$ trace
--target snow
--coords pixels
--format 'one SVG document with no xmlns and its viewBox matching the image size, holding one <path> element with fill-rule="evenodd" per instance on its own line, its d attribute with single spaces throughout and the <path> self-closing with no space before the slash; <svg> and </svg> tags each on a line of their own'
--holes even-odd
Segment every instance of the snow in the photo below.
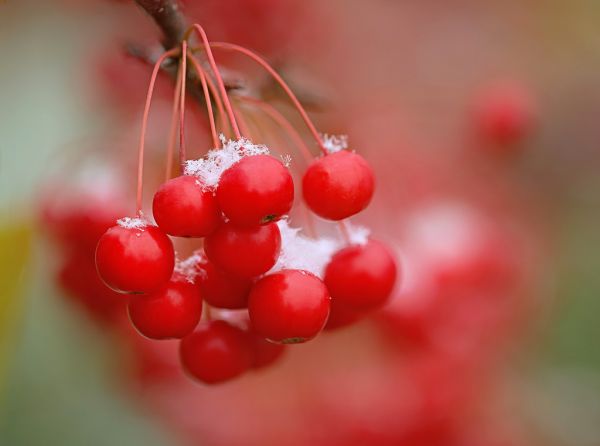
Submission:
<svg viewBox="0 0 600 446">
<path fill-rule="evenodd" d="M 346 228 L 349 238 L 351 244 L 356 245 L 363 245 L 367 244 L 369 237 L 371 233 L 370 229 L 364 226 L 354 225 L 349 222 L 345 222 Z"/>
<path fill-rule="evenodd" d="M 149 225 L 148 221 L 142 217 L 125 217 L 117 220 L 117 225 L 124 228 L 129 229 L 143 229 Z"/>
<path fill-rule="evenodd" d="M 336 135 L 322 134 L 321 136 L 323 145 L 326 150 L 330 153 L 334 153 L 348 148 L 348 135 Z"/>
<path fill-rule="evenodd" d="M 191 283 L 195 283 L 196 277 L 204 275 L 204 270 L 198 266 L 203 264 L 206 260 L 201 250 L 196 250 L 187 258 L 183 260 L 177 259 L 174 268 L 174 272 L 179 274 L 184 277 L 187 282 Z"/>
<path fill-rule="evenodd" d="M 275 265 L 270 272 L 275 272 L 284 269 L 295 269 L 306 270 L 320 277 L 322 277 L 325 268 L 331 257 L 339 248 L 340 244 L 337 240 L 327 237 L 321 237 L 316 239 L 310 238 L 301 234 L 300 229 L 291 227 L 286 220 L 280 220 L 277 224 L 280 230 L 282 242 L 280 255 Z"/>
<path fill-rule="evenodd" d="M 205 157 L 197 160 L 190 160 L 186 162 L 185 171 L 185 175 L 192 175 L 197 177 L 200 184 L 205 187 L 212 188 L 217 186 L 223 172 L 246 156 L 265 155 L 269 155 L 269 149 L 263 145 L 256 145 L 246 138 L 242 138 L 238 140 L 226 140 L 224 136 L 220 135 L 221 140 L 223 144 L 223 148 L 210 150 Z"/>
</svg>

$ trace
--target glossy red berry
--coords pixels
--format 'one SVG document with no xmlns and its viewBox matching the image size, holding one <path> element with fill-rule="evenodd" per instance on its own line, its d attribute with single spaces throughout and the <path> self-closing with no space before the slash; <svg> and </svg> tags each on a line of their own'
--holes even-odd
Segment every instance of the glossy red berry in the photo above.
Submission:
<svg viewBox="0 0 600 446">
<path fill-rule="evenodd" d="M 390 296 L 396 280 L 397 272 L 396 262 L 390 250 L 383 244 L 377 241 L 369 240 L 366 244 L 349 246 L 339 251 L 334 255 L 326 268 L 324 281 L 331 294 L 333 300 L 341 305 L 359 310 L 367 310 L 383 305 Z"/>
<path fill-rule="evenodd" d="M 218 308 L 233 309 L 247 308 L 248 295 L 253 281 L 249 279 L 233 276 L 219 269 L 211 262 L 207 260 L 199 266 L 201 271 L 197 280 L 203 299 L 210 305 Z"/>
<path fill-rule="evenodd" d="M 221 220 L 221 214 L 216 200 L 212 191 L 203 189 L 196 177 L 184 175 L 169 180 L 160 187 L 153 198 L 153 215 L 159 227 L 166 233 L 173 236 L 186 237 L 204 237 L 214 231 L 218 226 Z"/>
<path fill-rule="evenodd" d="M 202 382 L 210 384 L 227 381 L 240 375 L 250 368 L 252 360 L 248 337 L 244 331 L 223 321 L 217 320 L 202 322 L 194 332 L 183 339 L 180 344 L 180 358 L 183 366 L 189 375 Z"/>
<path fill-rule="evenodd" d="M 239 227 L 228 222 L 223 224 L 212 234 L 206 237 L 204 248 L 207 256 L 216 266 L 229 273 L 241 277 L 250 278 L 263 274 L 273 267 L 279 255 L 281 246 L 281 237 L 279 229 L 274 222 L 263 226 L 245 227 Z"/>
<path fill-rule="evenodd" d="M 174 252 L 171 240 L 158 227 L 150 225 L 131 227 L 126 227 L 115 225 L 107 231 L 99 240 L 96 250 L 96 267 L 99 275 L 105 284 L 116 291 L 127 293 L 148 293 L 156 290 L 168 282 L 172 274 L 174 266 Z"/>
<path fill-rule="evenodd" d="M 304 200 L 310 209 L 316 214 L 326 219 L 335 220 L 341 220 L 356 214 L 366 208 L 372 198 L 375 183 L 374 176 L 371 168 L 362 156 L 346 150 L 342 150 L 315 160 L 308 168 L 304 175 L 302 184 Z"/>
<path fill-rule="evenodd" d="M 202 303 L 198 287 L 185 281 L 171 279 L 167 284 L 151 294 L 132 296 L 128 306 L 128 312 L 131 322 L 141 335 L 153 339 L 177 339 L 182 338 L 192 332 L 199 322 L 202 311 Z"/>
<path fill-rule="evenodd" d="M 272 341 L 284 343 L 297 343 L 306 341 L 316 336 L 323 328 L 327 320 L 330 308 L 330 300 L 329 293 L 324 283 L 316 276 L 306 271 L 298 270 L 284 270 L 262 277 L 252 288 L 249 299 L 249 314 L 253 329 L 259 334 Z"/>
<path fill-rule="evenodd" d="M 258 369 L 266 367 L 277 361 L 283 354 L 286 347 L 282 344 L 278 344 L 267 341 L 265 338 L 253 332 L 249 332 L 248 335 L 250 339 L 250 343 L 252 354 L 252 363 L 251 368 Z"/>
<path fill-rule="evenodd" d="M 221 176 L 216 194 L 220 208 L 227 217 L 236 225 L 249 226 L 262 225 L 279 219 L 290 211 L 294 197 L 294 187 L 292 177 L 288 169 L 277 159 L 268 155 L 246 156 L 225 171 Z"/>
</svg>

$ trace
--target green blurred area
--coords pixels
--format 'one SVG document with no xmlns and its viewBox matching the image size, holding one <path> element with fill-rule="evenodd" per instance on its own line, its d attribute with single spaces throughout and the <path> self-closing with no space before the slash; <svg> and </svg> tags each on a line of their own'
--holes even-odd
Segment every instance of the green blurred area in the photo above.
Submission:
<svg viewBox="0 0 600 446">
<path fill-rule="evenodd" d="M 13 232 L 1 241 L 3 271 L 28 259 L 24 274 L 8 274 L 10 285 L 2 281 L 0 315 L 3 322 L 0 332 L 2 344 L 10 343 L 10 348 L 2 349 L 0 395 L 0 444 L 10 446 L 41 445 L 79 446 L 84 445 L 171 445 L 175 442 L 150 415 L 132 401 L 115 380 L 121 365 L 115 362 L 113 341 L 96 330 L 58 295 L 49 276 L 56 264 L 41 247 L 39 235 L 31 233 L 35 218 L 32 204 L 48 168 L 61 157 L 61 147 L 102 125 L 102 117 L 95 114 L 85 106 L 85 98 L 73 92 L 83 71 L 77 65 L 82 59 L 82 48 L 97 37 L 98 29 L 80 26 L 77 15 L 65 15 L 54 2 L 0 2 L 0 53 L 3 59 L 0 75 L 0 154 L 0 233 Z M 15 235 L 26 232 L 27 238 Z"/>
</svg>

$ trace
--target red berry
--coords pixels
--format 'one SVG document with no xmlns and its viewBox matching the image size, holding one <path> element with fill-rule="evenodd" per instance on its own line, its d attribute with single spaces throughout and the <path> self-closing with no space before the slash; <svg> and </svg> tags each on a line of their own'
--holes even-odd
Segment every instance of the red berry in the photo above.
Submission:
<svg viewBox="0 0 600 446">
<path fill-rule="evenodd" d="M 202 382 L 210 384 L 226 381 L 240 375 L 249 369 L 252 360 L 248 337 L 245 332 L 223 321 L 218 320 L 202 322 L 194 332 L 186 337 L 180 342 L 180 359 L 185 370 L 194 378 Z"/>
<path fill-rule="evenodd" d="M 252 368 L 257 369 L 265 367 L 270 365 L 280 358 L 284 352 L 285 346 L 281 344 L 276 344 L 268 341 L 261 336 L 253 332 L 249 332 L 250 342 L 252 353 Z"/>
<path fill-rule="evenodd" d="M 342 249 L 333 256 L 325 271 L 324 281 L 330 292 L 333 300 L 341 305 L 360 310 L 365 310 L 374 308 L 384 304 L 391 294 L 396 280 L 397 272 L 396 264 L 393 256 L 385 245 L 376 241 L 370 240 L 364 245 L 353 245 Z"/>
<path fill-rule="evenodd" d="M 274 342 L 291 343 L 303 342 L 316 336 L 323 328 L 327 320 L 330 308 L 330 300 L 329 293 L 325 285 L 319 278 L 308 272 L 300 270 L 283 270 L 263 277 L 255 284 L 250 292 L 249 303 L 249 313 L 252 325 L 256 332 Z"/>
<path fill-rule="evenodd" d="M 99 239 L 114 223 L 124 211 L 122 204 L 115 196 L 104 197 L 100 192 L 94 193 L 79 190 L 77 185 L 58 187 L 50 185 L 45 190 L 40 206 L 40 214 L 42 226 L 47 231 L 59 242 L 70 249 L 75 249 L 82 252 L 94 252 Z"/>
<path fill-rule="evenodd" d="M 199 267 L 202 271 L 199 277 L 198 282 L 201 292 L 202 298 L 210 305 L 218 308 L 235 309 L 247 308 L 247 304 L 248 296 L 252 283 L 250 279 L 236 277 L 226 273 L 218 268 L 211 262 L 207 260 Z"/>
<path fill-rule="evenodd" d="M 124 227 L 116 225 L 106 231 L 99 241 L 96 250 L 96 265 L 98 273 L 105 284 L 116 291 L 127 293 L 146 293 L 154 291 L 164 285 L 171 277 L 174 266 L 174 252 L 171 240 L 157 227 L 152 225 L 131 227 Z"/>
<path fill-rule="evenodd" d="M 221 214 L 212 191 L 204 190 L 198 179 L 192 176 L 184 175 L 169 180 L 162 185 L 155 194 L 153 202 L 153 215 L 159 227 L 166 233 L 173 236 L 186 237 L 205 237 L 216 229 L 221 220 Z"/>
<path fill-rule="evenodd" d="M 231 274 L 241 277 L 249 278 L 258 276 L 266 272 L 273 267 L 279 255 L 281 244 L 281 237 L 279 229 L 274 222 L 263 226 L 245 227 L 238 227 L 229 222 L 223 224 L 212 234 L 206 237 L 204 247 L 207 257 L 218 267 Z"/>
<path fill-rule="evenodd" d="M 489 142 L 503 146 L 512 145 L 521 141 L 529 134 L 535 125 L 536 113 L 534 101 L 527 89 L 520 85 L 507 83 L 503 85 L 495 85 L 484 92 L 478 100 L 475 117 L 479 132 L 483 138 Z"/>
<path fill-rule="evenodd" d="M 375 183 L 373 172 L 364 158 L 356 153 L 345 150 L 341 150 L 315 160 L 308 168 L 304 175 L 302 184 L 304 200 L 310 209 L 319 216 L 332 220 L 341 220 L 356 214 L 366 208 L 372 198 Z"/>
<path fill-rule="evenodd" d="M 152 339 L 166 339 L 181 338 L 192 332 L 199 322 L 202 311 L 202 303 L 198 287 L 191 283 L 172 279 L 164 286 L 151 294 L 132 296 L 128 306 L 128 311 L 131 322 L 142 335 Z"/>
<path fill-rule="evenodd" d="M 68 253 L 64 263 L 59 271 L 57 279 L 62 288 L 72 300 L 88 313 L 93 320 L 102 323 L 115 323 L 125 308 L 126 302 L 122 295 L 109 288 L 101 281 L 96 270 L 93 254 L 85 255 L 77 250 Z"/>
<path fill-rule="evenodd" d="M 276 221 L 289 212 L 293 204 L 294 192 L 293 180 L 289 171 L 280 161 L 273 157 L 266 155 L 246 156 L 224 172 L 220 178 L 218 188 L 216 193 L 219 205 L 224 214 L 236 225 L 249 226 L 254 226 Z"/>
</svg>

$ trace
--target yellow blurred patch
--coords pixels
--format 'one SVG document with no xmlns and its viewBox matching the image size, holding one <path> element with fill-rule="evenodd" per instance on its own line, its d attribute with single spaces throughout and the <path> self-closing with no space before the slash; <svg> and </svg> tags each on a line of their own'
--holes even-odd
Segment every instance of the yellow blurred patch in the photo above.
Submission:
<svg viewBox="0 0 600 446">
<path fill-rule="evenodd" d="M 24 278 L 25 268 L 30 254 L 32 230 L 28 224 L 14 222 L 10 223 L 0 222 L 0 387 L 3 383 L 13 343 L 15 329 L 21 317 L 21 304 L 20 293 Z"/>
</svg>

